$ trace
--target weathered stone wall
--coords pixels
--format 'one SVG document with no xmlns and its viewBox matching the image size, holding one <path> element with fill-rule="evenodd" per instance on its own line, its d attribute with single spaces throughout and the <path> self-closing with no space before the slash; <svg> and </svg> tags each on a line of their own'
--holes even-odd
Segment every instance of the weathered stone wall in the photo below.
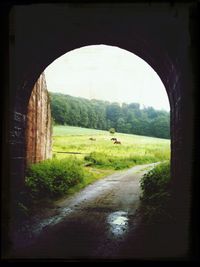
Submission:
<svg viewBox="0 0 200 267">
<path fill-rule="evenodd" d="M 44 73 L 42 73 L 39 78 L 35 84 L 33 89 L 31 95 L 28 106 L 27 114 L 26 135 L 26 164 L 36 163 L 51 157 L 51 142 L 52 130 L 51 119 L 50 100 L 49 95 L 47 89 Z"/>
</svg>

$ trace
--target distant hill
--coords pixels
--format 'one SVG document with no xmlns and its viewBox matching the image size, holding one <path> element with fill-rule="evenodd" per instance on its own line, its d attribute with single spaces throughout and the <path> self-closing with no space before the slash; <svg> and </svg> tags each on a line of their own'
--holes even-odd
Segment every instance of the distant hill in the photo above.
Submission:
<svg viewBox="0 0 200 267">
<path fill-rule="evenodd" d="M 117 132 L 133 134 L 170 139 L 170 116 L 169 112 L 162 110 L 156 110 L 152 107 L 140 109 L 140 105 L 137 103 L 128 104 L 124 103 L 121 105 L 118 103 L 92 99 L 90 100 L 84 98 L 61 94 L 62 93 L 54 93 L 50 92 L 51 100 L 51 106 L 52 116 L 56 124 L 82 127 L 103 130 L 107 130 L 112 127 L 116 129 Z"/>
</svg>

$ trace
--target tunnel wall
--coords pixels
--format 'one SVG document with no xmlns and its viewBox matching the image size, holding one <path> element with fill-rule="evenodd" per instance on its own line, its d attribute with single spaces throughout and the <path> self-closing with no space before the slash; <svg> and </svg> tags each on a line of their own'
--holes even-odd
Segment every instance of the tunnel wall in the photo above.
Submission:
<svg viewBox="0 0 200 267">
<path fill-rule="evenodd" d="M 142 5 L 121 4 L 111 5 L 101 4 L 93 5 L 87 4 L 82 6 L 70 5 L 43 5 L 19 6 L 13 9 L 10 15 L 9 48 L 10 61 L 9 78 L 9 99 L 6 109 L 9 116 L 5 131 L 6 148 L 4 156 L 8 165 L 5 171 L 5 183 L 9 182 L 9 198 L 12 207 L 20 188 L 24 182 L 25 158 L 26 153 L 25 142 L 25 132 L 27 117 L 27 106 L 34 85 L 40 75 L 49 64 L 68 51 L 87 45 L 101 44 L 118 46 L 136 54 L 147 62 L 157 73 L 165 86 L 170 101 L 171 115 L 171 174 L 173 185 L 174 208 L 178 218 L 177 226 L 174 237 L 182 254 L 186 249 L 189 242 L 188 230 L 190 217 L 190 208 L 193 154 L 194 142 L 193 136 L 194 128 L 194 93 L 195 85 L 193 81 L 190 54 L 191 45 L 189 31 L 190 6 L 186 4 L 172 7 L 168 5 Z"/>
<path fill-rule="evenodd" d="M 51 143 L 52 133 L 52 126 L 50 102 L 50 98 L 49 94 L 47 90 L 46 82 L 44 73 L 42 73 L 39 78 L 35 84 L 33 89 L 31 95 L 28 105 L 27 116 L 25 139 L 26 139 L 26 165 L 39 162 L 46 159 L 51 158 L 52 152 L 51 154 L 52 145 L 51 147 L 52 141 Z"/>
</svg>

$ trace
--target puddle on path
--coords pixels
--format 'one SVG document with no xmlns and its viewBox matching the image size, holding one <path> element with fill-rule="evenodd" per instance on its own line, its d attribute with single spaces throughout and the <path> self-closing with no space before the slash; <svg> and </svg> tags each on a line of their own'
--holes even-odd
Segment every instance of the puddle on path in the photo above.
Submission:
<svg viewBox="0 0 200 267">
<path fill-rule="evenodd" d="M 109 215 L 107 218 L 107 222 L 109 225 L 109 230 L 112 235 L 116 238 L 121 237 L 127 232 L 128 228 L 128 212 L 122 211 L 118 211 L 110 214 Z"/>
</svg>

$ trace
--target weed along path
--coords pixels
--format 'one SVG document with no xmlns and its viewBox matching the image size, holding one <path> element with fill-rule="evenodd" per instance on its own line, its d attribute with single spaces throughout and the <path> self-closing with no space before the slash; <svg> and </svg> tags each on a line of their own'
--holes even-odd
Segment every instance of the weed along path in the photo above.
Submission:
<svg viewBox="0 0 200 267">
<path fill-rule="evenodd" d="M 139 182 L 141 177 L 151 168 L 157 163 L 137 166 L 131 168 L 127 170 L 117 172 L 102 179 L 88 186 L 84 189 L 72 196 L 56 202 L 56 206 L 53 213 L 37 222 L 32 226 L 32 235 L 30 239 L 33 243 L 25 243 L 13 253 L 15 258 L 53 258 L 76 259 L 111 259 L 124 258 L 120 251 L 123 246 L 127 246 L 127 238 L 130 232 L 134 232 L 139 220 L 136 212 L 139 205 L 140 191 L 140 186 Z M 133 254 L 125 256 L 133 259 Z"/>
</svg>

